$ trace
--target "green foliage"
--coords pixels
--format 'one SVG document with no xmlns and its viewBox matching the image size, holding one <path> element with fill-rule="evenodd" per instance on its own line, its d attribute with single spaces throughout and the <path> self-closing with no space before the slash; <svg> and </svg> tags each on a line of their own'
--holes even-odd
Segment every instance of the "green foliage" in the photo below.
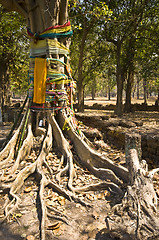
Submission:
<svg viewBox="0 0 159 240">
<path fill-rule="evenodd" d="M 82 81 L 84 86 L 88 86 L 87 89 L 91 89 L 92 84 L 99 81 L 100 78 L 103 78 L 103 75 L 101 73 L 105 67 L 102 63 L 105 62 L 106 57 L 106 53 L 104 54 L 109 45 L 102 43 L 98 36 L 99 26 L 101 21 L 107 21 L 110 16 L 111 16 L 112 12 L 108 8 L 108 7 L 104 1 L 99 1 L 87 0 L 89 1 L 83 0 L 85 1 L 69 1 L 70 5 L 70 14 L 69 14 L 74 29 L 74 33 L 71 46 L 71 65 L 73 69 L 73 73 L 74 77 L 77 81 Z M 82 63 L 82 79 L 79 79 L 79 75 L 80 67 L 79 68 L 80 60 Z M 98 84 L 95 86 L 98 87 Z"/>
<path fill-rule="evenodd" d="M 19 15 L 18 13 L 14 12 L 6 12 L 2 6 L 0 4 L 0 33 L 1 31 L 0 40 L 0 60 L 2 61 L 6 60 L 5 61 L 8 66 L 9 74 L 10 81 L 12 90 L 16 92 L 26 91 L 27 81 L 27 75 L 28 67 L 26 63 L 28 59 L 28 53 L 29 43 L 28 38 L 26 32 L 26 26 L 24 18 Z"/>
</svg>

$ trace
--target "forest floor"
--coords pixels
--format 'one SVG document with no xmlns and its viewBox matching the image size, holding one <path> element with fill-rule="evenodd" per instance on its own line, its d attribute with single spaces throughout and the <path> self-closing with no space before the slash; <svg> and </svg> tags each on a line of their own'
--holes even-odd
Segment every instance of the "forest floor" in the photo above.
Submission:
<svg viewBox="0 0 159 240">
<path fill-rule="evenodd" d="M 115 204 L 120 203 L 121 199 L 117 194 L 108 190 L 99 191 L 82 194 L 77 194 L 80 199 L 89 203 L 91 207 L 85 207 L 78 203 L 71 202 L 60 196 L 56 193 L 49 189 L 48 190 L 45 199 L 48 205 L 55 208 L 59 211 L 67 216 L 69 224 L 64 223 L 60 221 L 52 221 L 48 226 L 46 232 L 46 240 L 56 239 L 57 240 L 113 240 L 113 238 L 108 234 L 105 220 L 106 216 L 111 218 L 111 209 Z M 8 223 L 5 222 L 0 225 L 0 240 L 18 240 L 22 239 L 31 240 L 36 240 L 40 239 L 39 230 L 39 221 L 41 217 L 39 202 L 39 186 L 35 179 L 34 174 L 26 180 L 24 185 L 19 194 L 21 200 L 21 204 L 15 213 L 10 217 Z M 117 148 L 110 142 L 105 142 L 105 152 L 99 148 L 97 151 L 101 152 L 118 164 L 125 166 L 125 156 L 123 150 Z M 92 175 L 85 169 L 75 164 L 76 177 L 73 184 L 79 187 L 86 184 L 99 182 L 101 181 Z M 159 113 L 157 112 L 148 113 L 144 112 L 137 112 L 124 116 L 129 119 L 133 118 L 143 120 L 145 124 L 151 126 L 155 124 L 159 126 Z M 59 153 L 54 150 L 48 156 L 48 162 L 55 172 L 58 168 L 59 162 Z M 8 133 L 11 126 L 10 122 L 0 126 L 0 139 L 3 139 Z M 6 194 L 0 194 L 0 217 L 3 217 L 4 211 L 4 206 L 6 202 L 7 196 Z M 104 111 L 86 110 L 86 114 L 104 114 L 111 115 L 114 113 L 110 111 Z M 155 187 L 159 197 L 159 175 L 156 174 L 155 179 Z M 66 188 L 67 176 L 63 176 L 61 183 L 61 187 Z M 81 128 L 85 129 L 86 128 L 83 124 Z M 76 155 L 74 152 L 74 159 L 76 160 Z M 26 159 L 25 163 L 27 163 Z"/>
</svg>

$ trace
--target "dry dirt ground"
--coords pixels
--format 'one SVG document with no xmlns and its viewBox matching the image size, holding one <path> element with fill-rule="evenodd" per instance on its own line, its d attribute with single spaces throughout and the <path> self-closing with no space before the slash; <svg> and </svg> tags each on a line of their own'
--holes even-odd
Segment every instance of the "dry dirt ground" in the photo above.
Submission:
<svg viewBox="0 0 159 240">
<path fill-rule="evenodd" d="M 73 202 L 67 200 L 51 190 L 48 189 L 45 195 L 45 199 L 48 205 L 54 208 L 62 214 L 67 216 L 67 223 L 57 220 L 51 221 L 46 230 L 46 240 L 56 239 L 57 240 L 108 240 L 114 239 L 107 232 L 105 219 L 107 216 L 111 216 L 111 208 L 116 204 L 120 202 L 121 198 L 114 192 L 110 191 L 110 189 L 82 194 L 77 194 L 80 199 L 89 203 L 90 207 L 85 207 L 78 203 Z M 40 231 L 39 222 L 41 219 L 41 215 L 39 199 L 39 185 L 33 174 L 26 180 L 24 185 L 19 194 L 21 200 L 21 204 L 15 213 L 9 218 L 8 222 L 4 222 L 0 224 L 0 240 L 18 240 L 22 239 L 33 240 L 40 239 Z M 83 169 L 79 166 L 77 164 L 75 169 L 76 173 L 76 177 L 73 183 L 77 186 L 83 186 L 92 183 L 96 183 L 100 181 L 86 170 L 88 169 Z M 105 143 L 104 148 L 106 149 L 102 153 L 107 155 L 107 156 L 118 164 L 125 165 L 125 159 L 123 151 L 114 147 L 111 143 Z M 130 114 L 126 116 L 130 118 L 144 119 L 145 123 L 150 124 L 158 124 L 159 113 L 143 113 L 138 113 Z M 49 154 L 48 161 L 54 172 L 58 169 L 59 161 L 59 153 L 53 149 L 53 152 Z M 7 199 L 7 194 L 0 194 L 0 217 L 4 217 L 4 209 Z M 11 124 L 6 124 L 0 127 L 0 139 L 2 139 L 8 134 Z M 159 193 L 159 177 L 157 174 L 155 180 L 156 191 Z M 66 182 L 67 176 L 63 176 L 61 183 L 62 187 L 66 188 Z M 112 115 L 112 111 L 102 111 L 102 114 Z M 100 112 L 94 111 L 94 115 Z M 88 109 L 86 113 L 91 113 Z M 97 151 L 102 151 L 99 147 Z M 23 163 L 26 164 L 27 160 Z M 34 155 L 33 160 L 34 162 Z"/>
<path fill-rule="evenodd" d="M 107 190 L 93 192 L 82 194 L 78 194 L 78 197 L 88 203 L 89 203 L 90 207 L 85 207 L 79 204 L 80 203 L 71 202 L 60 196 L 51 190 L 46 193 L 45 199 L 48 205 L 55 208 L 63 214 L 67 215 L 68 224 L 58 221 L 51 222 L 46 231 L 47 233 L 47 240 L 51 239 L 66 240 L 70 239 L 73 240 L 80 239 L 78 240 L 97 239 L 101 240 L 108 239 L 112 239 L 107 232 L 106 227 L 105 218 L 111 211 L 111 207 L 115 204 L 120 202 L 120 198 L 116 193 L 110 192 L 108 188 Z M 21 204 L 15 213 L 10 217 L 8 222 L 5 222 L 0 225 L 0 240 L 14 240 L 25 239 L 29 240 L 40 239 L 39 220 L 41 219 L 41 215 L 39 199 L 39 187 L 38 182 L 35 181 L 35 177 L 34 175 L 28 178 L 19 194 L 20 199 L 21 197 Z M 96 183 L 101 181 L 89 173 L 86 169 L 82 169 L 80 166 L 76 165 L 75 169 L 76 173 L 76 179 L 74 180 L 74 184 L 80 187 L 92 183 Z M 121 158 L 121 164 L 124 164 L 124 155 L 120 150 L 113 148 L 109 145 L 105 144 L 107 151 L 105 154 L 112 159 L 116 158 L 119 163 L 119 155 Z M 49 153 L 48 161 L 56 173 L 59 163 L 58 152 Z M 0 217 L 4 217 L 4 207 L 7 200 L 7 194 L 0 195 Z M 67 176 L 63 176 L 61 183 L 62 187 L 66 188 Z M 3 135 L 6 130 L 10 129 L 8 125 L 1 127 Z"/>
<path fill-rule="evenodd" d="M 112 104 L 115 105 L 116 103 L 116 99 L 115 97 L 111 97 L 111 99 L 109 100 L 105 97 L 96 97 L 93 101 L 90 97 L 86 97 L 85 100 L 85 104 L 91 106 L 96 103 L 104 105 L 108 105 Z M 149 97 L 147 100 L 147 104 L 150 105 L 154 105 L 155 103 L 155 101 L 157 97 L 151 96 L 153 97 Z M 140 99 L 132 98 L 132 104 L 136 103 L 141 104 L 145 103 L 144 102 L 144 99 L 140 97 Z"/>
</svg>

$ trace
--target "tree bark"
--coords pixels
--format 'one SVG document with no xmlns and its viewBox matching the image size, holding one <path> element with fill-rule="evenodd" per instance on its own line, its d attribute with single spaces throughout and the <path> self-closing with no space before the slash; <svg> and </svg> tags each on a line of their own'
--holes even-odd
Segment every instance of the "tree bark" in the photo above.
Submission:
<svg viewBox="0 0 159 240">
<path fill-rule="evenodd" d="M 83 65 L 84 49 L 87 36 L 88 33 L 86 25 L 85 25 L 83 29 L 81 42 L 79 48 L 79 55 L 78 72 L 78 79 L 77 83 L 78 97 L 78 110 L 79 112 L 83 112 L 84 110 L 84 94 L 83 77 L 82 71 Z"/>
<path fill-rule="evenodd" d="M 117 46 L 116 54 L 117 58 L 117 67 L 116 71 L 117 87 L 117 99 L 115 113 L 116 114 L 119 116 L 121 116 L 123 113 L 123 104 L 122 100 L 123 88 L 123 81 L 121 71 L 122 71 L 121 68 L 121 45 L 120 41 L 118 41 L 116 46 Z"/>
<path fill-rule="evenodd" d="M 4 57 L 0 62 L 0 90 L 1 94 L 0 98 L 1 98 L 0 100 L 2 112 L 2 116 L 4 112 L 4 106 L 6 105 L 10 105 L 11 103 L 11 99 L 10 86 L 8 70 L 8 59 L 7 61 Z"/>
<path fill-rule="evenodd" d="M 96 87 L 92 86 L 92 92 L 91 90 L 92 100 L 95 100 L 95 88 Z"/>
<path fill-rule="evenodd" d="M 143 83 L 144 95 L 144 104 L 147 105 L 147 83 L 146 79 L 143 79 Z"/>
<path fill-rule="evenodd" d="M 137 76 L 137 99 L 141 98 L 140 97 L 140 93 L 139 82 L 140 84 L 139 76 Z"/>
<path fill-rule="evenodd" d="M 111 75 L 111 70 L 112 69 L 108 68 L 108 101 L 110 101 L 111 95 L 111 89 L 110 85 L 111 79 L 110 81 Z"/>
<path fill-rule="evenodd" d="M 134 80 L 134 74 L 132 70 L 129 70 L 128 78 L 127 81 L 126 94 L 126 98 L 124 112 L 128 113 L 131 112 L 131 96 L 132 88 L 132 84 Z"/>
</svg>

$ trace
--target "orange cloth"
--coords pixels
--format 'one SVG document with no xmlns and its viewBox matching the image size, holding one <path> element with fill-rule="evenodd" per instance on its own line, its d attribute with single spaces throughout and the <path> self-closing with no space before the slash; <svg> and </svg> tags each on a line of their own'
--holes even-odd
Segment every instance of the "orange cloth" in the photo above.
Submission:
<svg viewBox="0 0 159 240">
<path fill-rule="evenodd" d="M 34 76 L 34 93 L 33 102 L 39 104 L 45 103 L 45 98 L 46 86 L 46 82 L 47 68 L 46 59 L 42 58 L 35 58 Z"/>
</svg>

